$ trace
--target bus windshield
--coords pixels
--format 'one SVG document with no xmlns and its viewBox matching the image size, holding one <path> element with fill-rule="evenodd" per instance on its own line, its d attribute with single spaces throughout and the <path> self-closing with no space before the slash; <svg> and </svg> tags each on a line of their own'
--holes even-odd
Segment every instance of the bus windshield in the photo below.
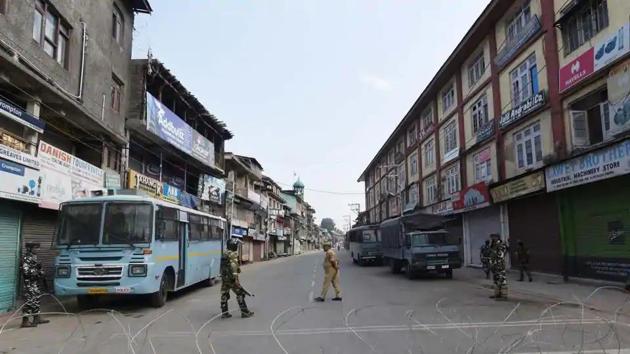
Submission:
<svg viewBox="0 0 630 354">
<path fill-rule="evenodd" d="M 57 244 L 62 245 L 78 244 L 76 245 L 86 244 L 93 245 L 98 244 L 100 232 L 102 204 L 98 203 L 82 204 L 77 204 L 63 205 L 61 212 L 61 222 L 59 232 L 57 236 Z"/>
<path fill-rule="evenodd" d="M 458 243 L 455 237 L 450 236 L 448 232 L 441 232 L 439 233 L 411 233 L 407 235 L 410 237 L 411 242 L 411 246 L 436 246 L 453 245 L 457 245 Z"/>
<path fill-rule="evenodd" d="M 378 240 L 377 234 L 375 230 L 365 230 L 367 231 L 363 231 L 362 238 L 362 242 L 368 243 L 369 242 L 376 242 L 381 240 Z"/>
<path fill-rule="evenodd" d="M 106 205 L 103 235 L 103 244 L 123 244 L 146 243 L 151 242 L 152 228 L 152 205 L 143 203 L 107 203 Z"/>
</svg>

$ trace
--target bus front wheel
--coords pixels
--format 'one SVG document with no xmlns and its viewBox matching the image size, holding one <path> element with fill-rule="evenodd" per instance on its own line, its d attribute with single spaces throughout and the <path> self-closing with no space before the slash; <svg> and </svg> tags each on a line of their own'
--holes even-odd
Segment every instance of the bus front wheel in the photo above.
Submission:
<svg viewBox="0 0 630 354">
<path fill-rule="evenodd" d="M 168 294 L 168 285 L 169 287 L 168 276 L 166 271 L 162 276 L 159 290 L 151 295 L 150 301 L 152 306 L 156 308 L 163 307 L 166 302 Z"/>
</svg>

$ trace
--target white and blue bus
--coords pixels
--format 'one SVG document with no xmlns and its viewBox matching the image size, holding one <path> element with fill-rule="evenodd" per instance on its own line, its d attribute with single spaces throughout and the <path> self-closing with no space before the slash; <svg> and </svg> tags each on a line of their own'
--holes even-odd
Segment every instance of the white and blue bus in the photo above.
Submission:
<svg viewBox="0 0 630 354">
<path fill-rule="evenodd" d="M 156 307 L 163 306 L 169 293 L 203 281 L 210 287 L 219 275 L 220 260 L 226 220 L 216 216 L 156 199 L 134 195 L 116 195 L 81 199 L 62 203 L 55 244 L 60 254 L 56 257 L 55 294 L 61 296 L 76 296 L 81 307 L 91 307 L 96 298 L 108 294 L 150 294 L 151 304 Z"/>
</svg>

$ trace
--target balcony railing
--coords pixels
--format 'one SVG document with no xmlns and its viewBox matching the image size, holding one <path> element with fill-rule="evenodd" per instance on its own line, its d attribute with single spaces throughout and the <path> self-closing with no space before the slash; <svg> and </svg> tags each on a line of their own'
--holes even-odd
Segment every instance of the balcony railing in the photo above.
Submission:
<svg viewBox="0 0 630 354">
<path fill-rule="evenodd" d="M 499 50 L 494 60 L 497 67 L 501 68 L 509 62 L 513 58 L 520 48 L 540 30 L 541 24 L 537 16 L 533 15 L 532 17 L 522 30 L 511 40 L 506 40 L 503 45 Z"/>
</svg>

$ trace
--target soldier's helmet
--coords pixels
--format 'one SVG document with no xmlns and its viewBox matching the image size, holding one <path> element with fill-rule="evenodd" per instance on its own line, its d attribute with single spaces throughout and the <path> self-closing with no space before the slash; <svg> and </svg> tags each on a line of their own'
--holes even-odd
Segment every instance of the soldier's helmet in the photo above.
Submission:
<svg viewBox="0 0 630 354">
<path fill-rule="evenodd" d="M 25 243 L 25 247 L 27 250 L 31 250 L 35 248 L 39 248 L 40 246 L 40 244 L 36 242 L 27 242 Z"/>
<path fill-rule="evenodd" d="M 232 238 L 227 241 L 227 249 L 231 251 L 236 251 L 238 250 L 238 246 L 240 241 L 236 239 Z"/>
</svg>

